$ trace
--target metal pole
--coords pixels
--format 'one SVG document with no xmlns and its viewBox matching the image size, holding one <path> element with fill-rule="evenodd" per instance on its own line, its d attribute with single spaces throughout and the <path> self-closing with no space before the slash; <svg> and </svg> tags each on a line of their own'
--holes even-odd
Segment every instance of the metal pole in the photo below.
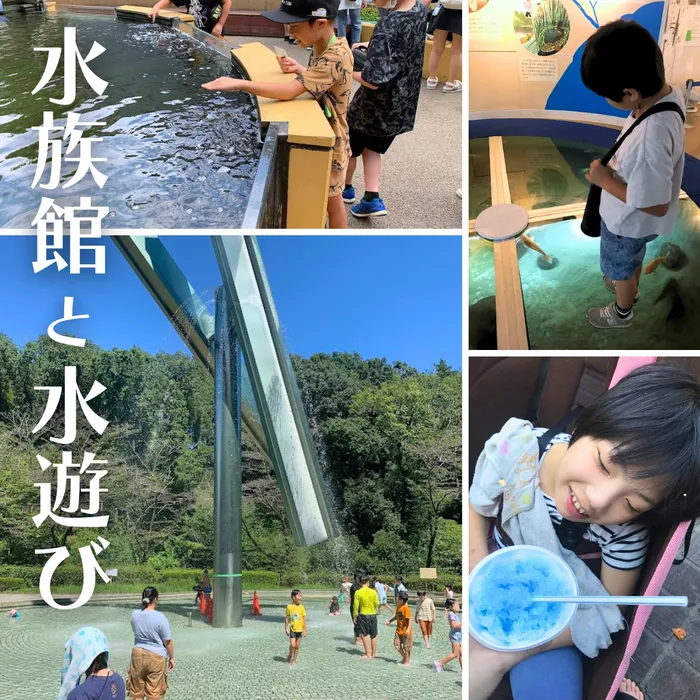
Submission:
<svg viewBox="0 0 700 700">
<path fill-rule="evenodd" d="M 242 509 L 241 440 L 240 347 L 232 322 L 231 310 L 223 286 L 216 290 L 214 358 L 215 362 L 215 478 L 214 501 L 215 531 L 214 594 L 214 627 L 227 628 L 242 626 L 242 569 L 241 565 Z"/>
</svg>

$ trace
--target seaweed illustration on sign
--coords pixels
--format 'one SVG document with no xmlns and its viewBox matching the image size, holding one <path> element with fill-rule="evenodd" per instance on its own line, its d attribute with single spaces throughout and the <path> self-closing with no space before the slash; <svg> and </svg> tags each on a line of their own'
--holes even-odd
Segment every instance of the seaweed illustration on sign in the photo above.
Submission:
<svg viewBox="0 0 700 700">
<path fill-rule="evenodd" d="M 535 4 L 534 12 L 532 6 L 535 0 L 523 0 L 523 11 L 516 10 L 514 14 L 514 30 L 520 41 L 528 51 L 539 56 L 550 56 L 555 54 L 565 46 L 568 40 L 570 32 L 570 22 L 567 11 L 560 0 L 541 0 Z"/>
</svg>

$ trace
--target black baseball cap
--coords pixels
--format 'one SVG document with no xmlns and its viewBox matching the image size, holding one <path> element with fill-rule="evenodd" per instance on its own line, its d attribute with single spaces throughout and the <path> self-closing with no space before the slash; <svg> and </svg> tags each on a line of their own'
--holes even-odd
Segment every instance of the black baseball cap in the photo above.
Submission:
<svg viewBox="0 0 700 700">
<path fill-rule="evenodd" d="M 263 17 L 276 23 L 289 24 L 296 23 L 307 20 L 323 19 L 332 20 L 336 19 L 338 14 L 339 0 L 281 0 L 280 10 L 266 11 L 261 13 Z"/>
</svg>

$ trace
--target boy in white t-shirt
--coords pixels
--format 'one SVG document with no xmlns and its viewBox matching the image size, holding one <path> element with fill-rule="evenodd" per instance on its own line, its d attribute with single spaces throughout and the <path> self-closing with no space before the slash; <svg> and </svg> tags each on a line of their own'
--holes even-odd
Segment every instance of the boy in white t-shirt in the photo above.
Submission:
<svg viewBox="0 0 700 700">
<path fill-rule="evenodd" d="M 681 116 L 674 112 L 663 112 L 649 117 L 631 133 L 607 168 L 598 159 L 592 163 L 586 179 L 602 188 L 600 211 L 601 219 L 601 267 L 604 287 L 616 295 L 616 302 L 588 311 L 588 321 L 597 328 L 625 328 L 631 325 L 633 315 L 632 306 L 639 299 L 638 286 L 647 242 L 672 232 L 681 186 L 684 165 L 685 131 Z M 614 107 L 631 112 L 623 129 L 627 130 L 640 115 L 659 102 L 675 102 L 684 110 L 685 101 L 681 90 L 666 83 L 662 52 L 652 35 L 637 22 L 620 20 L 603 26 L 588 40 L 582 57 L 581 74 L 584 84 L 595 93 L 605 98 Z"/>
</svg>

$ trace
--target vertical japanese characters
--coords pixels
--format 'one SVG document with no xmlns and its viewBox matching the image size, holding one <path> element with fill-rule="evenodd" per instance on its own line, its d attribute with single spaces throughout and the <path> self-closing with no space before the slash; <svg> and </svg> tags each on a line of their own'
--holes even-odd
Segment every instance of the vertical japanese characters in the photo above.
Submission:
<svg viewBox="0 0 700 700">
<path fill-rule="evenodd" d="M 92 150 L 93 144 L 103 141 L 98 137 L 85 137 L 84 131 L 92 127 L 105 126 L 105 122 L 80 122 L 81 115 L 77 112 L 67 111 L 65 120 L 54 120 L 54 112 L 43 112 L 43 125 L 31 128 L 39 132 L 37 168 L 32 186 L 52 191 L 60 187 L 65 190 L 77 184 L 89 174 L 101 190 L 108 177 L 98 170 L 96 163 L 106 162 L 106 158 L 94 157 Z M 47 63 L 41 79 L 31 93 L 36 94 L 49 85 L 57 70 L 62 54 L 64 66 L 62 98 L 49 98 L 52 103 L 62 106 L 72 106 L 77 97 L 77 68 L 79 67 L 90 88 L 100 97 L 109 84 L 96 75 L 87 64 L 106 50 L 95 41 L 84 59 L 78 50 L 75 27 L 66 27 L 64 31 L 64 47 L 35 48 L 34 51 L 47 52 Z M 92 206 L 91 197 L 80 197 L 78 206 L 59 206 L 52 197 L 42 197 L 39 209 L 32 223 L 39 234 L 62 233 L 64 225 L 67 221 L 71 232 L 79 232 L 83 222 L 89 225 L 94 237 L 98 237 L 102 219 L 108 214 L 108 207 Z M 74 169 L 72 176 L 61 185 L 62 173 L 62 162 Z M 48 182 L 41 182 L 48 165 L 49 169 Z M 54 138 L 54 134 L 62 132 L 62 138 Z M 71 269 L 71 274 L 78 271 Z"/>
<path fill-rule="evenodd" d="M 43 472 L 52 476 L 52 482 L 34 483 L 39 490 L 39 513 L 32 518 L 38 528 L 48 519 L 60 526 L 73 527 L 106 528 L 110 517 L 99 514 L 101 495 L 109 491 L 100 484 L 107 471 L 97 465 L 107 465 L 107 460 L 96 459 L 96 454 L 85 450 L 81 459 L 74 459 L 72 451 L 62 451 L 61 461 L 55 464 L 40 454 L 35 455 Z M 89 403 L 107 389 L 96 379 L 85 397 L 78 386 L 76 366 L 65 366 L 63 386 L 34 386 L 35 391 L 47 392 L 46 408 L 32 432 L 37 433 L 51 423 L 63 400 L 64 431 L 62 437 L 50 436 L 49 441 L 61 445 L 70 446 L 76 439 L 79 407 L 92 429 L 102 436 L 109 423 L 90 407 Z M 110 544 L 100 535 L 98 541 L 78 549 L 83 569 L 83 587 L 79 597 L 73 604 L 61 605 L 54 600 L 51 590 L 51 581 L 58 566 L 71 556 L 66 546 L 35 550 L 35 554 L 50 555 L 40 575 L 40 593 L 45 602 L 54 608 L 69 609 L 80 607 L 88 601 L 94 591 L 97 572 L 105 583 L 110 581 L 95 558 Z M 93 268 L 97 274 L 105 274 L 105 252 L 103 246 L 82 246 L 80 231 L 70 235 L 70 269 Z M 44 234 L 37 237 L 37 260 L 34 264 L 35 272 L 54 264 L 60 270 L 69 266 L 57 251 L 63 247 L 63 234 L 56 234 L 51 245 Z M 56 329 L 59 324 L 89 318 L 88 314 L 74 315 L 74 297 L 64 297 L 63 317 L 51 323 L 46 331 L 53 342 L 83 348 L 87 340 L 61 334 Z M 96 259 L 94 264 L 81 264 L 81 253 L 90 250 Z M 52 259 L 48 261 L 47 254 L 54 250 Z"/>
</svg>

